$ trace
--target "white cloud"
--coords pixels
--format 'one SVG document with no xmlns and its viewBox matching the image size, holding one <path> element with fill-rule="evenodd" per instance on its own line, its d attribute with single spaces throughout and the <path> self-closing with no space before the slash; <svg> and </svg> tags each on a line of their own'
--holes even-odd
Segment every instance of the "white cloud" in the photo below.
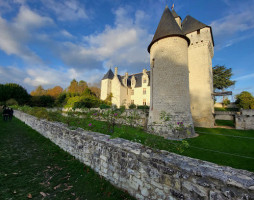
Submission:
<svg viewBox="0 0 254 200">
<path fill-rule="evenodd" d="M 56 0 L 42 0 L 42 2 L 46 7 L 54 12 L 59 20 L 63 21 L 68 20 L 87 19 L 88 17 L 85 8 L 76 0 L 64 0 L 60 1 Z"/>
<path fill-rule="evenodd" d="M 210 25 L 213 29 L 213 33 L 215 38 L 216 49 L 220 49 L 231 46 L 232 45 L 240 41 L 244 40 L 248 38 L 253 37 L 249 32 L 253 32 L 254 28 L 254 11 L 253 13 L 254 6 L 254 2 L 249 0 L 243 1 L 239 3 L 236 2 L 232 3 L 226 0 L 224 0 L 225 3 L 228 7 L 228 12 L 225 12 L 225 16 L 217 20 L 213 21 Z"/>
<path fill-rule="evenodd" d="M 17 16 L 13 21 L 14 22 L 9 22 L 4 19 L 0 16 L 0 49 L 4 51 L 7 55 L 16 55 L 20 57 L 26 61 L 34 63 L 42 63 L 41 59 L 30 49 L 27 43 L 30 39 L 34 37 L 33 34 L 33 29 L 40 28 L 44 26 L 49 24 L 53 24 L 52 20 L 47 17 L 42 17 L 28 8 L 21 5 L 19 12 Z"/>
<path fill-rule="evenodd" d="M 243 80 L 253 79 L 254 77 L 254 73 L 249 74 L 245 75 L 235 78 L 236 81 Z"/>
<path fill-rule="evenodd" d="M 140 70 L 148 65 L 149 61 L 149 55 L 146 49 L 148 45 L 152 38 L 152 35 L 149 35 L 148 31 L 140 26 L 141 21 L 146 17 L 142 11 L 137 11 L 134 19 L 127 16 L 127 12 L 121 8 L 115 11 L 116 18 L 115 21 L 114 26 L 107 25 L 101 33 L 84 36 L 84 44 L 76 44 L 69 42 L 64 43 L 64 48 L 60 48 L 61 54 L 64 61 L 70 65 L 74 66 L 78 66 L 83 68 L 87 68 L 102 69 L 102 63 L 105 63 L 107 67 L 116 65 L 120 67 L 125 67 L 125 69 L 134 70 Z"/>
</svg>

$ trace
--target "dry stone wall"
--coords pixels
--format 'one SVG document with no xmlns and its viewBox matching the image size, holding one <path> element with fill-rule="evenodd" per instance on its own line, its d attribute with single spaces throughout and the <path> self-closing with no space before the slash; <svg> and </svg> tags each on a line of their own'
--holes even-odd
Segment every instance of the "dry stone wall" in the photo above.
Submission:
<svg viewBox="0 0 254 200">
<path fill-rule="evenodd" d="M 16 110 L 14 115 L 31 127 L 85 164 L 91 167 L 97 172 L 108 180 L 114 185 L 128 191 L 132 195 L 138 199 L 174 200 L 177 199 L 209 199 L 213 200 L 218 199 L 254 199 L 254 174 L 248 171 L 219 166 L 215 164 L 182 156 L 165 151 L 155 150 L 133 142 L 118 138 L 110 140 L 110 136 L 82 130 L 84 129 L 70 130 L 65 124 L 54 122 L 49 122 L 45 120 L 40 120 L 34 117 Z"/>
<path fill-rule="evenodd" d="M 250 129 L 254 130 L 254 109 L 250 109 L 248 110 L 241 110 L 241 113 L 237 114 L 235 118 L 235 123 L 236 129 L 248 130 Z"/>
</svg>

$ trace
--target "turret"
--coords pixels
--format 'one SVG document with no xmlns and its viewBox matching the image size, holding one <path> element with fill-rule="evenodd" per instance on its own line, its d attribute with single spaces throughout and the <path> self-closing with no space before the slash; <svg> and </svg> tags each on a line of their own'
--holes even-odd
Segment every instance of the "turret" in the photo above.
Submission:
<svg viewBox="0 0 254 200">
<path fill-rule="evenodd" d="M 101 99 L 104 100 L 106 99 L 111 92 L 111 82 L 114 77 L 114 75 L 111 69 L 109 69 L 107 73 L 106 73 L 101 81 Z"/>
<path fill-rule="evenodd" d="M 189 59 L 188 59 L 190 75 L 189 76 L 190 99 L 191 101 L 191 110 L 194 123 L 194 126 L 211 128 L 214 127 L 214 119 L 213 115 L 214 109 L 214 102 L 212 94 L 213 92 L 213 81 L 212 64 L 212 60 L 214 53 L 214 42 L 211 27 L 201 22 L 190 16 L 187 16 L 183 21 L 182 25 L 182 29 L 184 33 L 190 40 L 190 45 L 188 49 L 188 53 Z"/>
<path fill-rule="evenodd" d="M 172 11 L 172 15 L 173 15 L 176 21 L 180 28 L 182 28 L 181 22 L 182 20 L 180 16 L 177 16 L 179 15 L 175 12 L 174 8 Z"/>
<path fill-rule="evenodd" d="M 148 47 L 148 52 L 150 53 L 151 75 L 151 89 L 150 108 L 148 124 L 148 130 L 152 133 L 171 138 L 183 138 L 193 136 L 194 132 L 193 124 L 190 109 L 189 84 L 188 55 L 188 46 L 190 41 L 183 33 L 176 21 L 173 15 L 167 6 L 164 11 L 154 36 L 152 41 Z M 170 118 L 161 118 L 161 113 L 166 113 Z M 182 124 L 180 128 L 178 124 Z"/>
</svg>

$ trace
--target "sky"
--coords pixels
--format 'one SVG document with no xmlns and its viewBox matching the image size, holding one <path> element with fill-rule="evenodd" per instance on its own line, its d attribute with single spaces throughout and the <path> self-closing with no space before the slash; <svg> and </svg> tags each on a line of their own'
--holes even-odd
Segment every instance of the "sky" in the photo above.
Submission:
<svg viewBox="0 0 254 200">
<path fill-rule="evenodd" d="M 200 0 L 101 0 L 94 1 L 86 0 L 0 0 L 0 84 L 12 82 L 20 84 L 30 92 L 40 85 L 47 89 L 58 85 L 66 89 L 72 79 L 83 80 L 92 84 L 98 84 L 109 68 L 118 67 L 119 74 L 141 72 L 144 68 L 150 70 L 147 48 L 151 41 L 166 5 L 170 7 L 174 3 L 174 9 L 182 19 L 189 15 L 212 27 L 215 44 L 214 51 L 213 65 L 224 65 L 228 68 L 232 68 L 233 74 L 232 79 L 237 81 L 234 87 L 230 88 L 233 92 L 233 96 L 243 91 L 248 91 L 254 94 L 254 11 L 254 0 L 212 0 L 208 1 Z"/>
</svg>

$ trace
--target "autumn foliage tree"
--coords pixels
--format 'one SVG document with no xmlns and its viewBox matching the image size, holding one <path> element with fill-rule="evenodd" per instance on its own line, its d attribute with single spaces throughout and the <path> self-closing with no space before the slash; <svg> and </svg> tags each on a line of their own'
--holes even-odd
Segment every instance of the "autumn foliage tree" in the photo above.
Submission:
<svg viewBox="0 0 254 200">
<path fill-rule="evenodd" d="M 32 97 L 33 96 L 39 96 L 46 95 L 47 92 L 40 84 L 37 88 L 30 93 Z"/>
<path fill-rule="evenodd" d="M 47 90 L 46 94 L 51 96 L 55 98 L 56 98 L 63 92 L 63 88 L 59 86 L 54 86 L 56 87 Z"/>
</svg>

